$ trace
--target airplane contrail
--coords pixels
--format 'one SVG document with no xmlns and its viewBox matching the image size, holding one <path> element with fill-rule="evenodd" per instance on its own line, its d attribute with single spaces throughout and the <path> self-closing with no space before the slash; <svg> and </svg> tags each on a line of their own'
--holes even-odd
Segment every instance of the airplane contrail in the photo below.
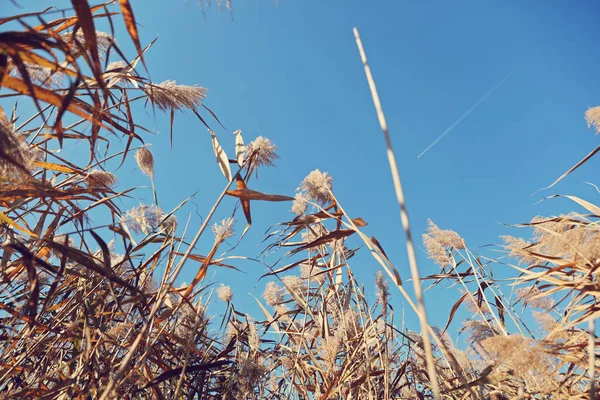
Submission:
<svg viewBox="0 0 600 400">
<path fill-rule="evenodd" d="M 416 157 L 419 158 L 432 148 L 434 146 L 445 136 L 451 131 L 482 103 L 491 95 L 505 82 L 513 75 L 517 68 L 515 68 L 505 77 L 499 82 L 489 91 L 472 106 L 449 127 L 436 139 L 424 150 Z"/>
</svg>

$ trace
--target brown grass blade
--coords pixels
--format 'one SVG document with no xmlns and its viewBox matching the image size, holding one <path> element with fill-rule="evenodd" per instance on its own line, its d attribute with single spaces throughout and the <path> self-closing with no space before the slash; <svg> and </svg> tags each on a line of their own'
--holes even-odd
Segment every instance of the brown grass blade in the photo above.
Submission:
<svg viewBox="0 0 600 400">
<path fill-rule="evenodd" d="M 179 367 L 167 371 L 161 374 L 157 377 L 142 387 L 142 390 L 156 385 L 162 382 L 175 377 L 181 374 L 183 367 Z M 210 369 L 229 364 L 231 362 L 223 360 L 224 361 L 219 361 L 211 362 L 189 366 L 186 367 L 187 372 L 191 372 L 202 371 Z"/>
<path fill-rule="evenodd" d="M 248 199 L 244 199 L 240 198 L 240 202 L 242 206 L 243 212 L 247 222 L 247 226 L 245 229 L 243 236 L 247 230 L 248 230 L 252 223 L 252 219 L 250 206 L 250 202 Z M 238 190 L 247 190 L 247 186 L 245 182 L 239 174 L 236 177 L 236 182 Z M 241 165 L 239 166 L 243 165 L 243 160 Z"/>
<path fill-rule="evenodd" d="M 78 19 L 77 23 L 82 29 L 86 42 L 86 46 L 91 55 L 92 61 L 91 69 L 96 80 L 103 92 L 107 95 L 106 89 L 106 85 L 102 76 L 103 70 L 100 63 L 100 56 L 99 54 L 94 19 L 92 15 L 92 11 L 87 1 L 88 0 L 71 0 L 75 11 L 76 11 Z"/>
<path fill-rule="evenodd" d="M 2 82 L 5 75 L 7 71 L 8 59 L 6 55 L 2 53 L 0 53 L 0 87 L 2 86 Z M 3 118 L 6 119 L 6 117 Z"/>
<path fill-rule="evenodd" d="M 458 301 L 453 305 L 447 322 L 443 330 L 442 329 L 442 334 L 444 334 L 448 328 L 453 319 L 455 314 L 459 307 L 466 298 L 468 295 L 468 293 L 465 293 L 464 295 L 460 297 Z"/>
<path fill-rule="evenodd" d="M 240 199 L 249 200 L 265 201 L 274 202 L 293 201 L 294 198 L 287 196 L 271 194 L 267 194 L 263 193 L 250 189 L 239 189 L 227 191 L 227 195 L 240 198 Z"/>
<path fill-rule="evenodd" d="M 199 269 L 196 275 L 185 291 L 182 295 L 183 298 L 188 298 L 191 294 L 197 284 L 205 278 L 209 267 L 212 263 L 212 261 L 221 242 L 217 242 L 212 248 L 208 255 L 206 257 Z"/>
<path fill-rule="evenodd" d="M 335 240 L 342 239 L 347 237 L 355 233 L 355 231 L 351 229 L 345 230 L 338 230 L 331 232 L 316 239 L 304 245 L 298 247 L 291 251 L 291 254 L 294 254 L 298 252 L 327 244 Z"/>
<path fill-rule="evenodd" d="M 134 13 L 128 0 L 119 0 L 122 16 L 123 14 L 124 21 L 129 34 L 134 43 L 135 47 L 142 62 L 147 72 L 149 72 L 143 56 L 143 53 L 136 24 Z"/>
<path fill-rule="evenodd" d="M 8 22 L 33 16 L 36 16 L 41 15 L 52 9 L 54 7 L 48 7 L 42 11 L 38 12 L 25 13 L 16 15 L 15 16 L 7 17 L 0 19 L 0 25 L 2 25 Z"/>
<path fill-rule="evenodd" d="M 53 92 L 39 86 L 33 85 L 32 84 L 33 92 L 30 91 L 26 83 L 22 79 L 10 76 L 5 76 L 3 82 L 3 87 L 10 89 L 25 95 L 35 97 L 35 98 L 53 105 L 57 107 L 61 107 L 64 101 L 64 97 L 56 94 Z M 86 107 L 74 102 L 69 103 L 66 108 L 66 109 L 76 115 L 89 121 L 100 124 L 101 122 L 93 119 Z M 109 129 L 107 126 L 101 125 L 104 128 Z"/>
<path fill-rule="evenodd" d="M 172 108 L 171 107 L 170 114 L 170 130 L 169 134 L 170 140 L 170 145 L 172 151 L 173 145 L 173 128 L 174 124 L 175 110 Z"/>
<path fill-rule="evenodd" d="M 78 21 L 78 17 L 74 16 L 75 17 L 70 17 L 62 18 L 52 21 L 48 23 L 45 22 L 41 24 L 34 27 L 33 28 L 34 31 L 42 31 L 51 29 L 56 33 L 60 33 L 70 28 L 75 25 Z M 107 5 L 113 2 L 112 0 L 103 4 L 94 6 L 90 8 L 90 12 L 93 14 L 97 11 L 103 9 Z"/>
<path fill-rule="evenodd" d="M 567 171 L 563 174 L 550 185 L 541 189 L 539 189 L 536 193 L 540 191 L 549 189 L 556 185 L 557 184 L 567 176 L 573 172 L 584 164 L 592 157 L 597 153 L 600 151 L 600 146 L 598 146 L 572 167 Z"/>
</svg>

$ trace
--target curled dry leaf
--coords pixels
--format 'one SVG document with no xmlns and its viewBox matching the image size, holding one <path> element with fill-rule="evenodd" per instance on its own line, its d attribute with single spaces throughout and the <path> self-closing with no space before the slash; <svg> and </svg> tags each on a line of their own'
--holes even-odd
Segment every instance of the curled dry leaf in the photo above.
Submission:
<svg viewBox="0 0 600 400">
<path fill-rule="evenodd" d="M 233 133 L 236 135 L 235 142 L 236 160 L 237 162 L 240 167 L 243 165 L 246 151 L 246 149 L 242 135 L 242 131 L 241 130 L 237 130 Z"/>
<path fill-rule="evenodd" d="M 210 132 L 212 140 L 212 143 L 216 158 L 220 168 L 223 174 L 228 181 L 231 181 L 232 177 L 232 174 L 228 158 L 226 153 L 220 144 L 216 135 L 211 129 Z"/>
</svg>

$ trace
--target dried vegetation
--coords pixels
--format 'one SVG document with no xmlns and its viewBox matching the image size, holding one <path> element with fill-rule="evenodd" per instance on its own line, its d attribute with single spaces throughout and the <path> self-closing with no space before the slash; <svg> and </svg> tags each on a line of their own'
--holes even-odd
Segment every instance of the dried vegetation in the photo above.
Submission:
<svg viewBox="0 0 600 400">
<path fill-rule="evenodd" d="M 586 399 L 594 398 L 597 338 L 588 328 L 598 316 L 599 206 L 572 196 L 566 196 L 587 211 L 534 220 L 518 227 L 532 230 L 531 239 L 504 237 L 506 257 L 491 260 L 472 251 L 455 231 L 439 229 L 432 221 L 423 238 L 424 248 L 441 271 L 423 279 L 434 286 L 447 283 L 460 288 L 444 329 L 428 326 L 419 298 L 414 301 L 405 290 L 399 273 L 377 240 L 362 233 L 366 221 L 347 214 L 333 193 L 333 178 L 316 169 L 301 182 L 295 197 L 261 193 L 248 187 L 256 169 L 275 165 L 276 145 L 262 136 L 245 146 L 241 131 L 235 131 L 235 142 L 222 146 L 215 132 L 208 130 L 218 164 L 227 182 L 194 235 L 177 225 L 176 211 L 160 209 L 153 185 L 154 202 L 122 211 L 120 199 L 137 192 L 121 188 L 109 161 L 134 159 L 142 173 L 153 180 L 158 165 L 144 140 L 148 131 L 135 123 L 133 105 L 138 102 L 168 113 L 172 127 L 175 111 L 191 110 L 202 124 L 217 116 L 205 106 L 207 89 L 168 81 L 156 84 L 145 78 L 144 54 L 151 46 L 142 47 L 128 0 L 89 7 L 86 1 L 74 1 L 73 14 L 50 21 L 48 11 L 2 19 L 0 25 L 21 22 L 25 30 L 0 32 L 0 99 L 4 105 L 18 97 L 32 100 L 34 115 L 23 116 L 16 104 L 11 112 L 0 109 L 0 398 L 249 399 L 441 399 Z M 214 289 L 204 281 L 209 268 L 231 267 L 234 261 L 216 257 L 220 246 L 236 237 L 234 217 L 247 222 L 239 241 L 251 226 L 252 201 L 288 202 L 295 216 L 267 232 L 265 254 L 278 249 L 287 252 L 262 277 L 267 280 L 262 298 L 255 298 L 263 314 L 252 317 L 236 307 L 233 290 L 224 284 L 214 290 L 225 310 L 220 321 L 206 311 Z M 349 265 L 357 251 L 369 251 L 380 270 L 375 277 L 376 297 L 368 296 Z M 121 15 L 138 54 L 126 59 L 113 35 L 94 30 L 101 21 L 120 22 Z M 412 331 L 396 316 L 391 299 L 399 293 L 421 318 L 421 332 Z M 218 223 L 212 217 L 226 195 L 236 198 L 242 207 Z M 57 150 L 74 141 L 88 144 L 88 157 L 65 158 Z M 463 307 L 469 313 L 461 328 L 464 347 L 447 330 Z M 493 268 L 513 267 L 517 289 L 494 279 Z M 175 283 L 184 265 L 198 270 L 191 283 L 179 287 Z M 210 224 L 215 239 L 201 255 L 195 250 Z M 589 126 L 599 130 L 598 106 L 584 113 Z M 235 146 L 235 159 L 229 159 L 224 148 Z M 411 247 L 409 217 L 402 215 Z M 597 148 L 559 180 L 588 160 Z M 93 220 L 94 215 L 107 215 L 104 221 Z"/>
</svg>

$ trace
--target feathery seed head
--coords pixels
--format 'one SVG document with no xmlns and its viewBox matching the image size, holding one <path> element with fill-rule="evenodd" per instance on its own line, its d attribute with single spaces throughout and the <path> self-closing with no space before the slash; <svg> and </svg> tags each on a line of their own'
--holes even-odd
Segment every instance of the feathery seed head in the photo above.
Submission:
<svg viewBox="0 0 600 400">
<path fill-rule="evenodd" d="M 537 217 L 533 219 L 531 223 L 534 227 L 535 251 L 542 254 L 572 260 L 583 257 L 593 262 L 600 257 L 600 243 L 597 225 L 587 223 L 583 217 L 577 214 L 572 214 L 549 218 Z"/>
<path fill-rule="evenodd" d="M 545 295 L 543 291 L 538 288 L 534 286 L 526 287 L 519 288 L 515 291 L 517 299 L 524 302 L 528 306 L 541 309 L 548 311 L 554 307 L 554 301 L 549 297 Z"/>
<path fill-rule="evenodd" d="M 585 113 L 585 119 L 588 125 L 588 128 L 594 127 L 596 131 L 596 134 L 600 133 L 600 106 L 595 106 L 597 107 L 589 108 Z"/>
<path fill-rule="evenodd" d="M 253 353 L 257 352 L 260 346 L 260 335 L 259 337 L 257 326 L 253 318 L 246 314 L 246 318 L 248 322 L 248 342 L 249 346 Z"/>
<path fill-rule="evenodd" d="M 165 213 L 161 208 L 154 205 L 148 206 L 149 205 L 140 204 L 140 206 L 133 208 L 127 212 L 122 220 L 127 226 L 130 229 L 137 233 L 143 233 L 147 235 L 154 230 L 160 228 L 168 232 L 172 231 L 176 227 L 177 221 L 175 216 L 171 215 L 169 218 L 165 219 Z"/>
<path fill-rule="evenodd" d="M 233 321 L 228 323 L 226 332 L 225 333 L 225 338 L 227 342 L 231 341 L 233 338 L 237 337 L 240 332 L 240 328 L 237 326 L 240 324 L 235 321 Z"/>
<path fill-rule="evenodd" d="M 301 232 L 302 241 L 306 243 L 310 243 L 329 233 L 325 227 L 321 224 L 316 224 L 312 225 L 308 225 L 306 229 Z"/>
<path fill-rule="evenodd" d="M 263 298 L 268 305 L 273 306 L 278 305 L 284 301 L 283 288 L 276 283 L 272 281 L 267 283 L 264 291 L 262 295 Z"/>
<path fill-rule="evenodd" d="M 108 330 L 107 335 L 112 338 L 113 338 L 120 343 L 124 341 L 130 333 L 134 327 L 132 323 L 127 321 L 122 322 L 118 322 L 115 324 Z"/>
<path fill-rule="evenodd" d="M 314 199 L 318 203 L 324 205 L 332 200 L 330 192 L 332 188 L 332 178 L 325 172 L 321 172 L 318 168 L 308 174 L 302 182 L 298 189 L 304 191 L 308 197 Z"/>
<path fill-rule="evenodd" d="M 463 328 L 469 335 L 470 340 L 475 343 L 478 343 L 488 338 L 495 336 L 499 334 L 497 330 L 491 326 L 488 322 L 477 320 L 471 320 L 463 322 Z"/>
<path fill-rule="evenodd" d="M 455 231 L 449 230 L 441 230 L 432 220 L 428 220 L 429 222 L 427 233 L 422 235 L 422 239 L 428 255 L 428 257 L 442 267 L 444 267 L 452 264 L 451 254 L 453 250 L 461 250 L 466 248 L 465 242 Z"/>
<path fill-rule="evenodd" d="M 63 82 L 64 74 L 58 70 L 54 70 L 51 68 L 42 66 L 28 62 L 24 62 L 25 69 L 29 77 L 33 83 L 36 83 L 42 86 L 51 87 L 57 87 L 61 86 Z M 17 69 L 15 69 L 15 75 L 21 75 L 20 71 Z"/>
<path fill-rule="evenodd" d="M 300 293 L 306 289 L 306 283 L 301 277 L 293 275 L 289 275 L 282 278 L 282 282 L 284 283 L 287 290 L 291 293 Z"/>
<path fill-rule="evenodd" d="M 118 60 L 120 61 L 116 61 L 110 62 L 107 66 L 106 71 L 121 70 L 128 68 L 128 63 L 122 60 Z"/>
<path fill-rule="evenodd" d="M 116 274 L 119 276 L 121 276 L 132 273 L 134 270 L 133 266 L 129 260 L 129 259 L 122 255 L 116 253 L 111 250 L 110 256 L 110 260 L 111 266 Z M 111 248 L 109 245 L 109 249 Z"/>
<path fill-rule="evenodd" d="M 61 35 L 61 38 L 63 42 L 67 43 L 71 52 L 74 53 L 78 52 L 80 47 L 87 49 L 87 45 L 84 33 L 81 29 L 78 29 L 74 36 L 72 32 L 68 32 Z M 116 41 L 113 36 L 105 32 L 100 31 L 96 31 L 96 40 L 98 48 L 98 51 L 101 57 L 105 55 L 111 45 L 116 44 Z"/>
<path fill-rule="evenodd" d="M 253 398 L 254 391 L 257 384 L 267 374 L 268 370 L 263 363 L 253 357 L 246 356 L 237 362 L 237 367 L 238 371 L 235 377 L 235 381 L 234 388 L 231 390 L 232 398 L 238 398 L 242 399 Z"/>
<path fill-rule="evenodd" d="M 161 229 L 165 232 L 169 234 L 172 234 L 176 228 L 178 223 L 177 217 L 176 216 L 172 214 L 162 221 L 162 222 L 159 227 Z"/>
<path fill-rule="evenodd" d="M 197 330 L 202 327 L 202 322 L 205 316 L 203 307 L 199 307 L 197 308 L 187 303 L 183 303 L 177 312 L 177 321 L 175 329 L 175 334 L 180 338 L 187 341 L 195 336 Z"/>
<path fill-rule="evenodd" d="M 569 334 L 562 323 L 556 320 L 551 314 L 546 311 L 540 312 L 535 311 L 531 313 L 543 332 L 547 333 L 545 340 L 561 341 L 565 341 L 571 338 Z"/>
<path fill-rule="evenodd" d="M 261 166 L 274 166 L 274 161 L 280 157 L 276 153 L 277 146 L 272 143 L 270 139 L 260 136 L 247 145 L 247 157 L 253 168 Z"/>
<path fill-rule="evenodd" d="M 223 219 L 220 223 L 215 223 L 212 227 L 215 239 L 215 243 L 219 243 L 233 236 L 234 236 L 234 229 L 233 225 L 235 220 L 231 217 Z"/>
<path fill-rule="evenodd" d="M 16 133 L 11 128 L 0 123 L 0 177 L 9 180 L 21 179 L 28 174 L 34 168 L 34 163 L 40 159 L 41 154 L 38 148 L 28 145 L 23 136 Z"/>
<path fill-rule="evenodd" d="M 520 335 L 514 335 L 506 336 L 500 335 L 483 340 L 480 344 L 493 359 L 498 361 L 511 369 L 519 376 L 532 372 L 538 372 L 545 371 L 550 367 L 548 357 L 536 346 L 536 342 Z"/>
<path fill-rule="evenodd" d="M 127 62 L 121 60 L 109 63 L 105 71 L 106 79 L 110 80 L 109 88 L 123 81 L 126 83 L 131 82 L 125 78 L 132 76 L 132 72 Z"/>
<path fill-rule="evenodd" d="M 451 249 L 462 250 L 466 248 L 464 239 L 457 233 L 451 230 L 442 230 L 430 219 L 428 220 L 429 226 L 427 230 L 428 235 L 438 242 L 442 247 Z"/>
<path fill-rule="evenodd" d="M 181 110 L 188 109 L 194 109 L 201 105 L 206 96 L 207 89 L 203 87 L 195 85 L 196 86 L 177 85 L 175 81 L 168 80 L 155 85 L 146 85 L 143 89 L 149 100 L 162 111 L 167 111 L 171 109 Z"/>
<path fill-rule="evenodd" d="M 517 238 L 509 235 L 505 235 L 500 238 L 504 241 L 505 245 L 504 247 L 509 251 L 509 257 L 519 260 L 519 262 L 530 265 L 533 265 L 539 262 L 539 259 L 534 256 L 528 254 L 527 251 L 535 252 L 535 247 L 531 243 L 521 238 Z"/>
<path fill-rule="evenodd" d="M 306 210 L 308 205 L 307 201 L 310 200 L 307 195 L 304 192 L 300 192 L 295 195 L 295 198 L 293 202 L 291 211 L 297 215 L 303 215 Z"/>
<path fill-rule="evenodd" d="M 142 147 L 137 151 L 135 155 L 135 159 L 141 171 L 146 175 L 152 178 L 154 177 L 154 158 L 152 152 L 146 147 Z"/>
<path fill-rule="evenodd" d="M 217 294 L 220 300 L 224 302 L 228 303 L 232 300 L 233 296 L 233 294 L 230 286 L 222 284 L 221 285 L 217 290 Z"/>
<path fill-rule="evenodd" d="M 324 362 L 327 370 L 330 370 L 334 367 L 341 344 L 341 339 L 336 336 L 329 336 L 322 340 L 319 350 L 320 355 Z"/>
<path fill-rule="evenodd" d="M 117 179 L 115 175 L 109 172 L 104 171 L 96 169 L 94 169 L 85 177 L 85 181 L 89 188 L 98 189 L 109 189 L 115 186 L 117 182 Z"/>
<path fill-rule="evenodd" d="M 307 263 L 303 263 L 300 267 L 301 273 L 300 275 L 302 279 L 319 284 L 323 283 L 327 276 L 323 273 L 319 273 L 322 271 L 318 267 Z"/>
<path fill-rule="evenodd" d="M 376 295 L 378 303 L 382 305 L 385 309 L 388 303 L 390 294 L 387 282 L 382 271 L 378 270 L 376 274 L 375 284 L 376 286 Z"/>
<path fill-rule="evenodd" d="M 436 240 L 428 234 L 422 234 L 422 240 L 424 245 L 429 259 L 433 260 L 437 264 L 441 267 L 444 267 L 452 264 L 452 260 L 447 250 Z"/>
<path fill-rule="evenodd" d="M 277 314 L 279 320 L 283 322 L 289 322 L 290 320 L 289 315 L 286 314 L 290 311 L 286 304 L 279 304 L 274 306 L 274 308 Z"/>
</svg>

